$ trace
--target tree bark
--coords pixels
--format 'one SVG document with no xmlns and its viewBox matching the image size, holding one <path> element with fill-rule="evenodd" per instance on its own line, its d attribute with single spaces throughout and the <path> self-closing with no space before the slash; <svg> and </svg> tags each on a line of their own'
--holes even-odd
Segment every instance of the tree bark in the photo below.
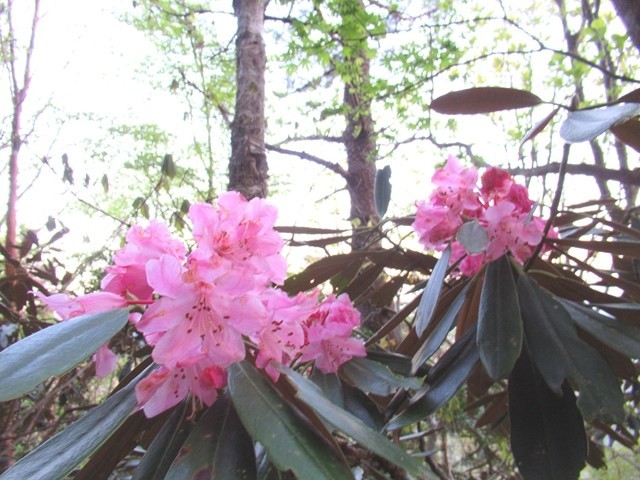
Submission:
<svg viewBox="0 0 640 480">
<path fill-rule="evenodd" d="M 262 34 L 264 19 L 264 6 L 262 0 L 234 0 L 234 10 L 237 17 L 238 26 L 236 44 L 236 75 L 237 85 L 235 115 L 231 125 L 231 156 L 229 166 L 229 180 L 228 189 L 240 192 L 248 199 L 267 196 L 268 167 L 266 158 L 264 137 L 265 133 L 264 107 L 266 54 Z"/>
<path fill-rule="evenodd" d="M 636 0 L 611 0 L 618 14 L 621 18 L 626 28 L 630 38 L 636 48 L 640 53 L 640 1 Z"/>
</svg>

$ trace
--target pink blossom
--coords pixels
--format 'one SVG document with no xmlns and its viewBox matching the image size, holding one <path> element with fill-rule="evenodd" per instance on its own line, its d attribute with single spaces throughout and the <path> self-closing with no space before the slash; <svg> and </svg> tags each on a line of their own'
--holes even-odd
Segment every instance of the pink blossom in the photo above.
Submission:
<svg viewBox="0 0 640 480">
<path fill-rule="evenodd" d="M 495 167 L 488 167 L 481 178 L 481 193 L 486 202 L 502 199 L 506 196 L 514 182 L 510 174 L 505 170 Z"/>
<path fill-rule="evenodd" d="M 288 364 L 301 352 L 306 340 L 303 324 L 317 309 L 317 292 L 310 294 L 300 293 L 294 297 L 289 297 L 284 291 L 272 289 L 265 292 L 263 299 L 269 318 L 266 324 L 255 337 L 256 343 L 259 349 L 255 364 L 259 368 L 264 368 L 269 376 L 276 381 L 280 373 L 270 365 L 271 360 L 281 364 Z"/>
<path fill-rule="evenodd" d="M 455 237 L 456 232 L 463 223 L 460 215 L 456 214 L 447 207 L 439 206 L 434 206 L 424 201 L 417 202 L 416 218 L 412 226 L 419 236 L 419 242 L 427 248 L 441 249 L 448 242 Z"/>
<path fill-rule="evenodd" d="M 265 323 L 266 312 L 258 294 L 252 293 L 232 296 L 228 290 L 218 289 L 216 284 L 200 281 L 197 276 L 189 275 L 189 271 L 184 271 L 175 258 L 166 255 L 157 260 L 150 260 L 147 265 L 147 275 L 150 284 L 162 297 L 147 309 L 136 326 L 148 340 L 155 342 L 153 357 L 156 362 L 171 366 L 180 363 L 191 362 L 195 359 L 206 358 L 218 365 L 227 366 L 244 358 L 245 352 L 242 334 L 252 334 Z"/>
<path fill-rule="evenodd" d="M 153 220 L 148 227 L 134 226 L 127 233 L 125 246 L 115 253 L 113 259 L 114 265 L 106 268 L 107 273 L 101 282 L 101 288 L 105 291 L 112 292 L 125 297 L 130 295 L 139 300 L 150 300 L 153 292 L 146 279 L 145 265 L 149 260 L 158 258 L 162 255 L 170 255 L 180 260 L 184 258 L 186 249 L 182 242 L 171 237 L 168 227 L 164 223 Z"/>
<path fill-rule="evenodd" d="M 534 203 L 529 197 L 528 189 L 525 186 L 513 183 L 510 187 L 505 199 L 515 205 L 515 211 L 522 214 L 528 215 L 533 207 Z"/>
<path fill-rule="evenodd" d="M 432 183 L 437 186 L 430 198 L 431 202 L 435 205 L 445 206 L 451 209 L 456 214 L 463 213 L 470 217 L 475 217 L 480 206 L 477 195 L 475 192 L 477 179 L 477 170 L 474 168 L 465 168 L 459 160 L 454 156 L 450 155 L 444 168 L 437 169 L 432 178 Z"/>
<path fill-rule="evenodd" d="M 219 197 L 216 210 L 211 204 L 198 203 L 191 206 L 189 215 L 194 226 L 194 237 L 198 243 L 198 257 L 201 267 L 206 267 L 207 262 L 215 269 L 225 260 L 233 262 L 234 267 L 246 270 L 245 284 L 251 277 L 255 283 L 264 285 L 270 281 L 278 284 L 282 283 L 286 275 L 286 262 L 280 254 L 284 242 L 280 236 L 273 228 L 278 211 L 263 199 L 257 198 L 248 201 L 238 192 L 227 192 Z"/>
<path fill-rule="evenodd" d="M 218 366 L 204 363 L 197 363 L 192 365 L 177 364 L 173 369 L 161 366 L 136 385 L 136 395 L 138 403 L 138 408 L 142 409 L 148 418 L 155 416 L 178 404 L 190 392 L 205 405 L 209 406 L 213 404 L 217 398 L 217 389 L 223 388 L 226 384 L 226 372 Z"/>
<path fill-rule="evenodd" d="M 360 324 L 360 314 L 351 304 L 347 295 L 343 294 L 336 298 L 332 295 L 328 296 L 320 306 L 315 314 L 311 316 L 307 322 L 307 339 L 308 343 L 303 350 L 301 361 L 315 360 L 317 366 L 323 373 L 335 373 L 340 366 L 354 356 L 365 357 L 366 353 L 363 341 L 351 337 L 354 328 Z"/>
<path fill-rule="evenodd" d="M 458 242 L 452 242 L 452 250 L 450 260 L 450 264 L 453 264 L 462 259 L 458 265 L 458 270 L 464 275 L 470 277 L 476 274 L 481 269 L 484 264 L 484 253 L 472 254 L 468 254 L 463 246 Z"/>
</svg>

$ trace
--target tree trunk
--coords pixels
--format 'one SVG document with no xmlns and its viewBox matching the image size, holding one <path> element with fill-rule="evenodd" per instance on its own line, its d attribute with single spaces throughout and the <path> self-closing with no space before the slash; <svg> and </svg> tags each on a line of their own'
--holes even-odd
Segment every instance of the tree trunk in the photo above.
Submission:
<svg viewBox="0 0 640 480">
<path fill-rule="evenodd" d="M 375 205 L 374 194 L 376 141 L 371 109 L 370 76 L 370 62 L 368 56 L 367 33 L 365 29 L 361 32 L 357 32 L 355 41 L 342 37 L 345 49 L 353 53 L 343 59 L 349 72 L 349 81 L 345 81 L 344 92 L 344 102 L 346 107 L 346 127 L 343 133 L 343 140 L 347 155 L 347 184 L 351 202 L 350 217 L 356 228 L 376 225 L 379 221 Z M 343 18 L 365 7 L 361 0 L 351 0 L 343 5 Z M 355 234 L 352 249 L 361 249 L 368 244 L 368 235 Z"/>
<path fill-rule="evenodd" d="M 266 157 L 264 139 L 265 129 L 264 104 L 266 55 L 262 34 L 264 19 L 264 6 L 262 0 L 234 0 L 234 10 L 237 17 L 238 25 L 236 45 L 237 83 L 235 114 L 231 127 L 231 156 L 229 166 L 229 180 L 228 189 L 240 192 L 247 198 L 266 197 L 267 191 L 268 168 Z"/>
<path fill-rule="evenodd" d="M 638 51 L 640 51 L 640 0 L 611 0 L 618 14 L 621 18 L 626 28 L 632 42 Z"/>
</svg>

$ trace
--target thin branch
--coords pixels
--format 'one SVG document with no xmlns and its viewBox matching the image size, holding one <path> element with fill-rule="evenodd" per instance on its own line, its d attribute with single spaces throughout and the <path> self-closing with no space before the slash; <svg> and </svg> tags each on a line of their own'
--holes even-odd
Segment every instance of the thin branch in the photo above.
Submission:
<svg viewBox="0 0 640 480">
<path fill-rule="evenodd" d="M 287 155 L 296 156 L 302 159 L 307 160 L 322 166 L 341 176 L 347 181 L 348 176 L 348 172 L 342 167 L 339 164 L 331 162 L 305 152 L 290 150 L 277 146 L 268 144 L 264 146 L 267 150 Z"/>
<path fill-rule="evenodd" d="M 566 173 L 576 175 L 580 175 L 591 176 L 603 181 L 615 181 L 629 185 L 640 185 L 640 169 L 629 170 L 623 169 L 608 169 L 600 166 L 587 164 L 570 164 L 566 166 Z M 548 174 L 560 172 L 562 164 L 556 162 L 532 168 L 526 168 L 518 167 L 507 169 L 512 175 L 521 175 L 529 177 L 536 176 L 544 176 Z"/>
</svg>

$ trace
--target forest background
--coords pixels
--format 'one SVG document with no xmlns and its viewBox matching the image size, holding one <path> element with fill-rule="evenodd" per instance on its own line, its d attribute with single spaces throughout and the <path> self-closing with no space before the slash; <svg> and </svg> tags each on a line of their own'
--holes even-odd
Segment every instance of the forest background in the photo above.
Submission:
<svg viewBox="0 0 640 480">
<path fill-rule="evenodd" d="M 278 208 L 281 230 L 290 240 L 288 250 L 292 274 L 323 257 L 371 248 L 371 237 L 361 231 L 413 213 L 415 201 L 429 197 L 431 173 L 452 153 L 475 167 L 500 166 L 526 182 L 543 218 L 552 213 L 559 177 L 565 182 L 560 211 L 577 204 L 591 208 L 600 218 L 630 230 L 637 229 L 638 158 L 637 119 L 624 131 L 593 135 L 574 146 L 568 163 L 559 131 L 568 111 L 612 103 L 638 87 L 638 25 L 626 2 L 559 1 L 520 5 L 509 2 L 366 2 L 341 0 L 321 2 L 267 2 L 259 20 L 265 67 L 264 89 L 249 99 L 249 107 L 264 104 L 263 111 L 249 111 L 259 131 L 239 135 L 241 78 L 236 73 L 240 13 L 252 3 L 214 2 L 207 4 L 158 0 L 123 2 L 106 12 L 81 3 L 17 2 L 2 3 L 2 127 L 0 143 L 9 160 L 3 167 L 2 198 L 6 198 L 1 344 L 2 348 L 45 326 L 50 315 L 26 293 L 34 288 L 49 292 L 86 293 L 96 288 L 102 271 L 129 226 L 153 218 L 165 219 L 177 233 L 189 232 L 185 216 L 191 203 L 213 200 L 229 187 L 251 196 L 267 197 Z M 4 412 L 4 465 L 68 424 L 109 390 L 108 382 L 91 381 L 89 391 L 80 391 L 71 380 L 50 382 L 32 407 Z M 439 449 L 431 468 L 440 475 L 464 477 L 474 471 L 511 476 L 515 466 L 500 437 L 482 441 L 476 417 L 455 418 L 457 404 L 430 420 L 427 450 Z M 464 97 L 460 113 L 491 112 L 480 116 L 451 116 L 431 108 L 434 100 L 452 91 L 488 86 L 533 91 L 542 100 L 503 105 L 503 98 L 487 108 L 479 96 Z M 637 284 L 637 270 L 628 277 L 614 260 L 591 251 L 561 260 L 597 290 L 613 295 L 638 295 L 626 284 L 593 276 L 596 268 L 609 269 L 611 277 Z M 360 305 L 374 333 L 407 304 L 408 295 L 430 272 L 382 276 L 380 280 L 399 278 L 390 307 Z M 398 220 L 398 230 L 388 233 L 383 240 L 420 250 Z M 633 444 L 633 430 L 597 437 L 601 444 Z M 375 179 L 382 183 L 391 172 L 391 201 L 375 200 Z M 91 38 L 123 47 L 115 56 L 98 52 Z M 55 408 L 55 399 L 64 394 L 73 397 L 71 408 Z M 86 37 L 69 34 L 68 21 L 84 26 Z M 572 224 L 584 235 L 593 234 L 592 224 Z M 390 351 L 406 332 L 384 339 Z M 636 469 L 637 462 L 630 452 L 616 452 Z M 470 466 L 468 449 L 483 459 Z M 340 290 L 340 278 L 324 288 Z M 373 279 L 364 289 L 377 288 Z"/>
</svg>

